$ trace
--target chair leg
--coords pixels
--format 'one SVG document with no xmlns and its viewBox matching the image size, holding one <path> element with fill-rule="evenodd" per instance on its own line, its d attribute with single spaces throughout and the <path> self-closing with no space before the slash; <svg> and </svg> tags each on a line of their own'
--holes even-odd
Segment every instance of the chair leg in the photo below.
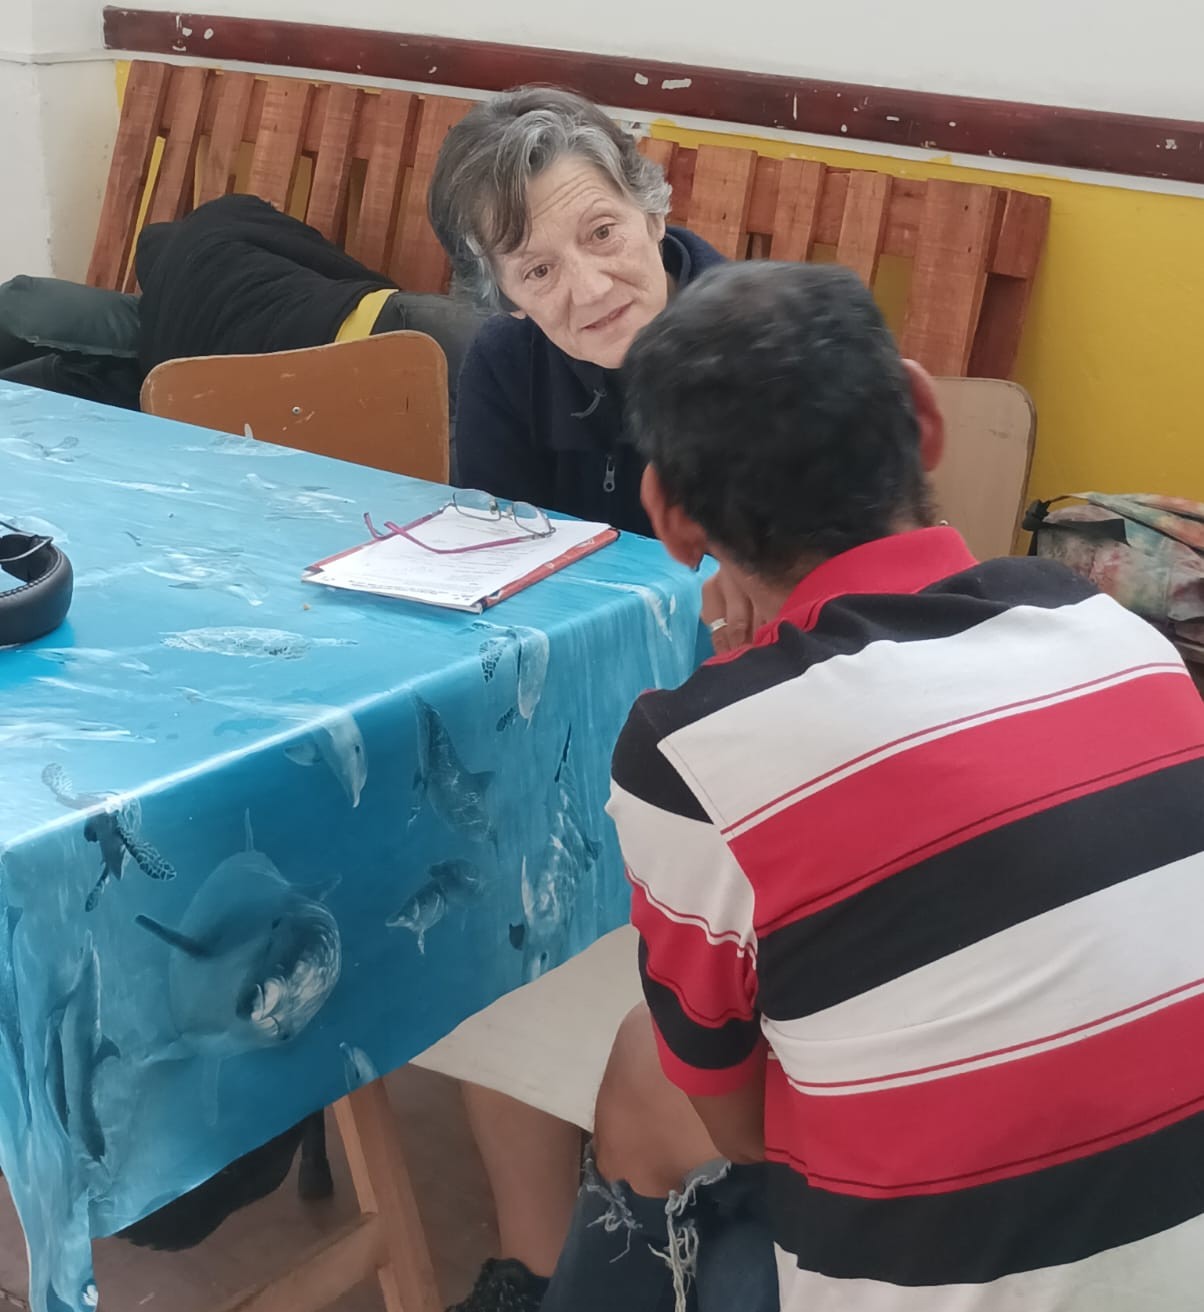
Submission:
<svg viewBox="0 0 1204 1312">
<path fill-rule="evenodd" d="M 379 1217 L 388 1262 L 378 1273 L 387 1312 L 441 1312 L 442 1305 L 397 1123 L 382 1079 L 357 1089 L 333 1107 L 362 1212 Z"/>
<path fill-rule="evenodd" d="M 307 1119 L 301 1142 L 298 1181 L 298 1194 L 304 1201 L 319 1201 L 331 1198 L 334 1192 L 334 1187 L 327 1149 L 325 1111 L 320 1111 Z"/>
</svg>

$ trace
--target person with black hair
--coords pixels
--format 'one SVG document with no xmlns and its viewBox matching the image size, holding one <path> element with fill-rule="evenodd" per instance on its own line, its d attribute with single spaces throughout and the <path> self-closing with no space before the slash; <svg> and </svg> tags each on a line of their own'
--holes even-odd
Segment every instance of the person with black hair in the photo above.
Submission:
<svg viewBox="0 0 1204 1312">
<path fill-rule="evenodd" d="M 931 380 L 900 356 L 867 288 L 847 269 L 765 263 L 725 266 L 688 287 L 633 343 L 622 374 L 634 439 L 648 462 L 641 494 L 658 537 L 686 565 L 713 554 L 750 595 L 762 627 L 743 651 L 707 664 L 678 690 L 643 695 L 615 749 L 610 808 L 628 864 L 646 1003 L 623 1024 L 598 1101 L 595 1154 L 543 1311 L 761 1309 L 748 1289 L 776 1265 L 782 1312 L 1134 1312 L 1192 1312 L 1204 1280 L 1204 1056 L 1198 1043 L 1204 946 L 1195 924 L 1204 867 L 1204 708 L 1177 650 L 1151 626 L 1060 565 L 1036 558 L 975 561 L 956 530 L 938 521 L 927 481 L 944 441 Z"/>
</svg>

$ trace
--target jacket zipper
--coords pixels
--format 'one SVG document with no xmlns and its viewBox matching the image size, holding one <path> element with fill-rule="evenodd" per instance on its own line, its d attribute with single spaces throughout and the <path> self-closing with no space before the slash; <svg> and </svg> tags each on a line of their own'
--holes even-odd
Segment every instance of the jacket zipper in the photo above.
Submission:
<svg viewBox="0 0 1204 1312">
<path fill-rule="evenodd" d="M 615 460 L 613 454 L 608 454 L 607 459 L 602 487 L 604 492 L 609 494 L 614 492 L 616 487 L 616 469 Z"/>
</svg>

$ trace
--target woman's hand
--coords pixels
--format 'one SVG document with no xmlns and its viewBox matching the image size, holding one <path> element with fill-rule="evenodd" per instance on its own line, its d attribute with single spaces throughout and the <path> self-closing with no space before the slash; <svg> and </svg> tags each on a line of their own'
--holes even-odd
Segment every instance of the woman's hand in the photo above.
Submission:
<svg viewBox="0 0 1204 1312">
<path fill-rule="evenodd" d="M 753 603 L 728 572 L 721 569 L 704 584 L 702 602 L 702 621 L 711 628 L 713 644 L 718 655 L 740 648 L 752 640 L 755 624 Z"/>
</svg>

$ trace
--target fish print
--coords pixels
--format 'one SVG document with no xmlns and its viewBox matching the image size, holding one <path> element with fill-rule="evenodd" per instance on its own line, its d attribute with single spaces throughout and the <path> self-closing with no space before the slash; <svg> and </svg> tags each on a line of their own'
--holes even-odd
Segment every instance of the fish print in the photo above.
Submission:
<svg viewBox="0 0 1204 1312">
<path fill-rule="evenodd" d="M 570 726 L 554 782 L 553 818 L 547 845 L 533 869 L 524 855 L 520 882 L 523 912 L 523 923 L 509 927 L 512 947 L 523 952 L 523 979 L 529 983 L 563 961 L 581 882 L 595 865 L 601 853 L 601 844 L 588 836 L 570 758 L 572 731 Z"/>
<path fill-rule="evenodd" d="M 270 858 L 255 849 L 250 817 L 246 816 L 246 849 L 222 861 L 202 884 L 176 929 L 141 914 L 135 923 L 165 943 L 170 951 L 167 981 L 171 1012 L 180 1040 L 187 1050 L 221 1059 L 259 1048 L 275 1047 L 295 1039 L 309 1025 L 332 993 L 341 974 L 341 938 L 336 919 L 321 899 L 331 890 L 307 891 L 289 885 Z"/>
<path fill-rule="evenodd" d="M 664 600 L 659 592 L 648 585 L 599 580 L 591 580 L 594 585 L 616 591 L 624 592 L 638 596 L 642 599 L 649 615 L 662 637 L 671 641 L 673 636 Z"/>
<path fill-rule="evenodd" d="M 344 1043 L 339 1044 L 344 1060 L 344 1072 L 348 1091 L 352 1092 L 381 1078 L 380 1073 L 370 1057 L 360 1048 Z"/>
<path fill-rule="evenodd" d="M 48 444 L 39 442 L 30 436 L 14 436 L 0 437 L 0 449 L 4 449 L 11 455 L 19 459 L 48 461 L 52 463 L 70 464 L 74 462 L 74 456 L 66 454 L 79 446 L 79 438 L 73 435 L 66 436 L 56 443 Z"/>
<path fill-rule="evenodd" d="M 215 728 L 217 734 L 264 727 L 282 720 L 307 725 L 307 732 L 283 748 L 285 756 L 295 764 L 308 767 L 324 762 L 339 783 L 352 807 L 358 807 L 368 774 L 366 747 L 362 734 L 353 715 L 344 709 L 317 704 L 262 702 L 234 697 L 204 694 L 193 688 L 180 688 L 180 692 L 193 704 L 210 703 L 239 713 L 241 720 L 224 722 Z"/>
<path fill-rule="evenodd" d="M 52 538 L 57 545 L 66 546 L 70 544 L 70 538 L 68 533 L 51 521 L 35 515 L 18 515 L 9 519 L 20 532 L 44 536 Z"/>
<path fill-rule="evenodd" d="M 425 954 L 425 935 L 445 917 L 450 907 L 469 907 L 482 900 L 489 888 L 489 881 L 472 861 L 450 860 L 430 866 L 424 886 L 386 923 L 389 928 L 403 928 L 415 934 L 420 954 Z"/>
<path fill-rule="evenodd" d="M 22 719 L 0 716 L 0 747 L 39 744 L 58 746 L 73 742 L 130 742 L 145 743 L 153 741 L 124 727 L 101 722 L 85 721 L 62 722 L 41 714 L 31 708 L 26 708 Z"/>
<path fill-rule="evenodd" d="M 300 519 L 341 519 L 345 517 L 345 507 L 353 504 L 352 499 L 332 492 L 327 488 L 320 486 L 306 486 L 290 487 L 268 482 L 252 472 L 245 476 L 245 481 L 267 505 L 265 519 L 273 521 Z"/>
<path fill-rule="evenodd" d="M 448 826 L 476 842 L 496 844 L 496 831 L 487 807 L 487 792 L 493 778 L 492 772 L 473 773 L 467 770 L 457 753 L 439 713 L 420 697 L 415 697 L 418 732 L 418 767 L 413 783 L 419 806 L 423 798 L 429 800 L 433 809 Z"/>
<path fill-rule="evenodd" d="M 141 674 L 151 674 L 151 667 L 131 653 L 89 648 L 72 647 L 68 648 L 39 648 L 34 653 L 38 658 L 64 666 L 81 665 L 96 667 L 112 666 Z"/>
<path fill-rule="evenodd" d="M 58 763 L 46 765 L 42 773 L 43 782 L 61 804 L 68 808 L 90 812 L 85 821 L 83 833 L 86 841 L 99 847 L 101 859 L 101 874 L 85 904 L 85 912 L 94 911 L 108 883 L 122 879 L 127 853 L 147 877 L 161 882 L 176 878 L 174 867 L 151 845 L 138 837 L 142 819 L 141 806 L 137 798 L 114 793 L 98 794 L 78 794 L 66 770 Z"/>
<path fill-rule="evenodd" d="M 386 921 L 387 927 L 405 929 L 415 934 L 419 954 L 425 954 L 425 942 L 427 933 L 444 918 L 447 912 L 447 899 L 437 884 L 428 882 L 396 913 Z"/>
<path fill-rule="evenodd" d="M 21 1028 L 16 959 L 16 931 L 23 914 L 23 909 L 6 904 L 3 893 L 8 876 L 0 853 L 0 904 L 4 909 L 3 917 L 0 921 L 4 934 L 3 950 L 0 954 L 0 1041 L 3 1045 L 7 1073 L 13 1080 L 27 1124 L 30 1116 L 29 1090 L 26 1069 L 24 1037 Z"/>
<path fill-rule="evenodd" d="M 105 1062 L 121 1056 L 114 1045 L 103 1035 L 100 1017 L 100 964 L 91 936 L 87 935 L 78 965 L 65 995 L 51 1011 L 47 1020 L 44 1072 L 46 1090 L 59 1124 L 77 1152 L 90 1161 L 99 1161 L 105 1156 L 106 1142 L 95 1102 L 96 1075 Z"/>
<path fill-rule="evenodd" d="M 499 719 L 496 726 L 497 732 L 501 733 L 509 729 L 518 717 L 519 711 L 516 705 L 505 712 Z"/>
<path fill-rule="evenodd" d="M 267 442 L 257 440 L 250 425 L 244 425 L 244 435 L 225 434 L 217 435 L 206 445 L 182 448 L 189 452 L 204 452 L 213 451 L 224 456 L 245 457 L 265 459 L 279 458 L 297 454 L 296 449 L 273 445 Z"/>
<path fill-rule="evenodd" d="M 261 606 L 267 594 L 266 586 L 242 563 L 242 547 L 211 548 L 198 546 L 185 551 L 167 549 L 160 564 L 143 563 L 138 567 L 147 573 L 166 580 L 172 588 L 192 590 L 213 590 L 238 597 L 253 607 Z"/>
<path fill-rule="evenodd" d="M 542 697 L 550 660 L 550 641 L 544 631 L 524 626 L 501 627 L 484 620 L 473 622 L 472 628 L 488 635 L 479 648 L 483 674 L 487 684 L 492 681 L 504 656 L 511 650 L 515 650 L 517 690 L 517 711 L 527 722 L 531 720 Z"/>
<path fill-rule="evenodd" d="M 499 664 L 509 648 L 509 644 L 504 638 L 492 637 L 482 642 L 479 649 L 479 655 L 485 682 L 490 683 L 495 675 Z"/>
<path fill-rule="evenodd" d="M 163 645 L 169 648 L 218 655 L 246 658 L 295 660 L 303 658 L 316 647 L 347 647 L 357 645 L 356 640 L 326 637 L 312 638 L 282 630 L 247 627 L 203 628 L 166 634 L 162 639 Z"/>
</svg>

